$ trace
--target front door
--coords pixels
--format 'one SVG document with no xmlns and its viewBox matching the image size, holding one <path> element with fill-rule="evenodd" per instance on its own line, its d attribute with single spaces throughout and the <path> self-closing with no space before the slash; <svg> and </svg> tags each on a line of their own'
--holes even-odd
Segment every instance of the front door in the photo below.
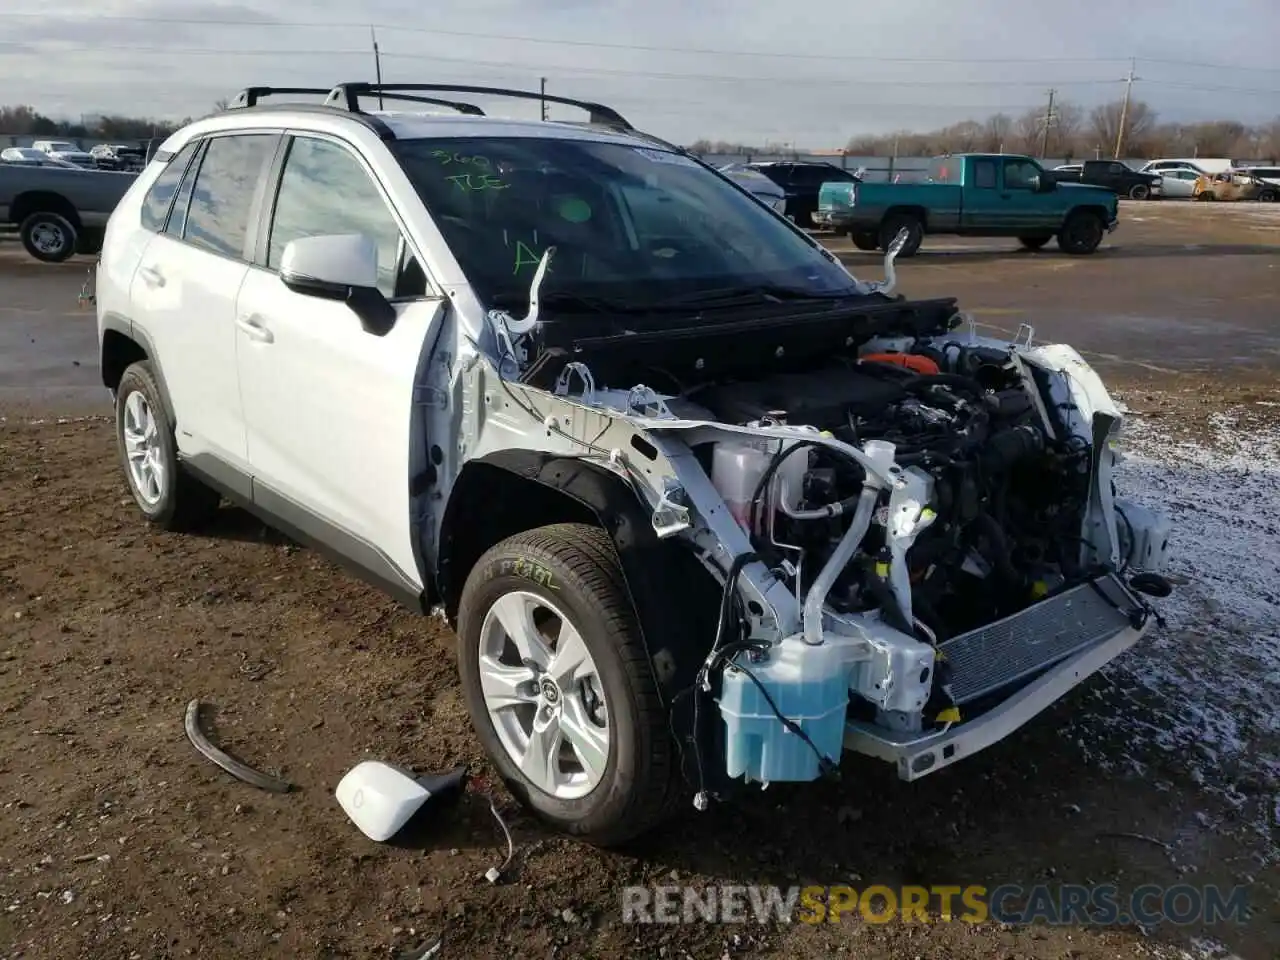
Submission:
<svg viewBox="0 0 1280 960">
<path fill-rule="evenodd" d="M 264 256 L 249 270 L 237 301 L 237 352 L 256 502 L 309 535 L 336 547 L 388 586 L 417 594 L 423 587 L 413 548 L 410 502 L 410 453 L 413 445 L 415 379 L 424 348 L 443 311 L 443 298 L 428 294 L 426 280 L 405 240 L 406 234 L 369 169 L 349 146 L 317 134 L 293 138 L 284 162 Z M 396 306 L 397 322 L 383 337 L 364 331 L 356 314 L 343 303 L 298 294 L 283 286 L 277 271 L 287 242 L 303 237 L 355 233 L 372 237 L 379 250 L 380 289 Z"/>
</svg>

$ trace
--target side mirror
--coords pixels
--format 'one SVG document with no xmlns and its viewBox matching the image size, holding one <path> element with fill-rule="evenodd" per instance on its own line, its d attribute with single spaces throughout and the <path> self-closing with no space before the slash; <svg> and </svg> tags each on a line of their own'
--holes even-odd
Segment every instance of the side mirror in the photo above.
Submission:
<svg viewBox="0 0 1280 960">
<path fill-rule="evenodd" d="M 378 288 L 378 253 L 375 241 L 364 235 L 346 234 L 303 237 L 289 242 L 282 255 L 279 276 L 286 287 L 299 294 L 343 302 L 360 318 L 364 331 L 380 336 L 385 335 L 395 323 L 395 309 Z"/>
</svg>

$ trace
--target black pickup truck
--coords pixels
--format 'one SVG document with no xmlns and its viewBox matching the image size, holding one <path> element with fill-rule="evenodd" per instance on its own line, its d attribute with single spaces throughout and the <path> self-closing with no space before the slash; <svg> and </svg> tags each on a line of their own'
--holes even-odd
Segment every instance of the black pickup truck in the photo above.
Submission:
<svg viewBox="0 0 1280 960">
<path fill-rule="evenodd" d="M 1162 180 L 1161 175 L 1144 173 L 1134 170 L 1122 162 L 1111 160 L 1096 160 L 1060 166 L 1052 171 L 1053 178 L 1059 182 L 1079 183 L 1109 189 L 1118 194 L 1136 200 L 1160 199 Z"/>
</svg>

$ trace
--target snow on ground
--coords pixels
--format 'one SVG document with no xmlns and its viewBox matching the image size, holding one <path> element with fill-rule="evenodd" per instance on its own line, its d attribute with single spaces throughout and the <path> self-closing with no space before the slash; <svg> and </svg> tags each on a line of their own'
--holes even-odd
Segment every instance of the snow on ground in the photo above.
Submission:
<svg viewBox="0 0 1280 960">
<path fill-rule="evenodd" d="M 1280 859 L 1272 830 L 1280 821 L 1280 713 L 1275 705 L 1280 701 L 1280 425 L 1270 404 L 1256 404 L 1213 415 L 1208 433 L 1197 440 L 1178 440 L 1155 422 L 1129 417 L 1120 446 L 1126 457 L 1116 473 L 1120 495 L 1167 514 L 1173 523 L 1171 574 L 1186 579 L 1169 598 L 1154 603 L 1167 622 L 1106 671 L 1113 686 L 1102 698 L 1113 705 L 1075 730 L 1084 748 L 1106 766 L 1114 762 L 1119 742 L 1126 764 L 1142 775 L 1152 767 L 1182 770 L 1211 794 L 1237 808 L 1267 851 L 1267 860 Z"/>
</svg>

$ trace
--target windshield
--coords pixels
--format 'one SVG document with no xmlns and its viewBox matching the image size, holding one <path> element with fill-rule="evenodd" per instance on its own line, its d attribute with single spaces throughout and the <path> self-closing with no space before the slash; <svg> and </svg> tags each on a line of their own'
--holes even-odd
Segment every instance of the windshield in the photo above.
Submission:
<svg viewBox="0 0 1280 960">
<path fill-rule="evenodd" d="M 772 288 L 791 295 L 825 297 L 857 293 L 856 281 L 774 213 L 692 159 L 664 150 L 578 140 L 526 138 L 452 138 L 398 141 L 390 144 L 482 301 L 523 302 L 541 257 L 548 247 L 556 248 L 542 287 L 543 295 L 559 293 L 615 304 L 667 303 L 703 293 Z"/>
</svg>

